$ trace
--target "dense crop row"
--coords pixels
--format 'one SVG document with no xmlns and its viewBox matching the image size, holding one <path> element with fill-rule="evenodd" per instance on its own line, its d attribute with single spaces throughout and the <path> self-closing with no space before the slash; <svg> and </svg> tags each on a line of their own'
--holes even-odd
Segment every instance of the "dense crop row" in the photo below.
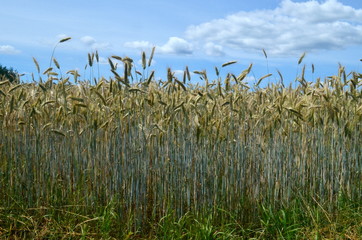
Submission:
<svg viewBox="0 0 362 240">
<path fill-rule="evenodd" d="M 240 76 L 228 74 L 225 80 L 208 81 L 206 72 L 196 72 L 205 82 L 199 86 L 185 84 L 190 73 L 186 69 L 184 80 L 178 80 L 169 69 L 166 82 L 155 82 L 152 73 L 148 75 L 133 72 L 131 59 L 115 57 L 110 61 L 114 79 L 99 79 L 94 86 L 87 82 L 69 83 L 69 76 L 78 77 L 76 71 L 70 71 L 67 78 L 49 68 L 45 73 L 47 82 L 17 84 L 4 81 L 0 83 L 0 198 L 4 207 L 12 207 L 17 201 L 29 207 L 53 205 L 74 205 L 94 207 L 107 205 L 111 201 L 117 202 L 121 213 L 134 215 L 137 222 L 163 216 L 171 208 L 178 217 L 189 211 L 201 212 L 217 206 L 228 211 L 240 211 L 240 218 L 252 218 L 256 206 L 261 203 L 280 207 L 297 198 L 328 204 L 332 210 L 342 195 L 358 201 L 362 195 L 362 108 L 361 75 L 354 73 L 347 76 L 341 66 L 337 75 L 315 83 L 308 83 L 303 75 L 297 79 L 300 83 L 296 88 L 285 87 L 280 84 L 260 88 L 255 85 L 252 91 L 243 81 L 250 69 L 245 70 Z M 125 72 L 117 72 L 116 61 L 124 66 Z M 129 80 L 139 74 L 139 82 L 131 84 Z M 90 64 L 95 56 L 90 55 Z M 144 59 L 143 66 L 147 67 Z"/>
</svg>

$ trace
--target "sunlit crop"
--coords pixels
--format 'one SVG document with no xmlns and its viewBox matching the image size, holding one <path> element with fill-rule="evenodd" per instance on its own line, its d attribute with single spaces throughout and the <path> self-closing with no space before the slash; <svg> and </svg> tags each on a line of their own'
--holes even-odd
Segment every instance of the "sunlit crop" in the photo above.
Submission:
<svg viewBox="0 0 362 240">
<path fill-rule="evenodd" d="M 113 56 L 109 61 L 114 77 L 109 79 L 101 78 L 96 81 L 79 81 L 77 71 L 72 70 L 60 76 L 58 63 L 54 60 L 55 68 L 48 68 L 37 82 L 16 84 L 6 80 L 0 83 L 0 198 L 2 207 L 9 208 L 21 202 L 25 208 L 36 208 L 40 206 L 85 206 L 89 211 L 116 201 L 118 213 L 124 216 L 133 216 L 136 228 L 152 220 L 157 221 L 171 209 L 178 218 L 189 212 L 204 212 L 219 208 L 229 212 L 238 211 L 240 220 L 253 220 L 258 213 L 258 205 L 273 206 L 278 209 L 297 199 L 329 206 L 330 210 L 337 207 L 339 197 L 343 195 L 358 201 L 362 195 L 362 106 L 361 75 L 357 73 L 347 74 L 341 65 L 336 75 L 311 83 L 304 78 L 304 73 L 297 79 L 298 87 L 286 87 L 280 83 L 261 88 L 262 77 L 255 85 L 248 85 L 244 80 L 252 66 L 237 76 L 229 74 L 223 79 L 208 80 L 206 71 L 195 72 L 204 81 L 197 85 L 189 83 L 190 71 L 185 69 L 184 79 L 177 79 L 170 68 L 165 81 L 155 81 L 153 71 L 135 72 L 132 59 Z M 143 52 L 143 71 L 150 67 Z M 97 55 L 89 54 L 89 65 L 98 59 Z M 221 66 L 225 68 L 234 61 Z"/>
</svg>

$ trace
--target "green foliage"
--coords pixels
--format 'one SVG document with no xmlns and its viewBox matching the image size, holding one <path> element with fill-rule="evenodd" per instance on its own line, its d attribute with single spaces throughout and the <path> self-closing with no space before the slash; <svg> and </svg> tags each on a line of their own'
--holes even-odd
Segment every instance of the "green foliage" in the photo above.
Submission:
<svg viewBox="0 0 362 240">
<path fill-rule="evenodd" d="M 166 211 L 164 216 L 158 221 L 152 222 L 152 227 L 146 231 L 144 226 L 135 227 L 132 223 L 132 217 L 123 215 L 118 204 L 110 201 L 106 206 L 98 206 L 97 211 L 92 211 L 89 207 L 80 205 L 68 205 L 57 208 L 53 207 L 24 208 L 19 205 L 15 205 L 10 208 L 0 208 L 0 239 L 122 239 L 162 239 L 166 240 L 173 239 L 226 239 L 231 240 L 238 239 L 360 239 L 362 232 L 362 209 L 361 202 L 353 202 L 346 199 L 340 209 L 335 212 L 328 212 L 316 204 L 305 205 L 293 202 L 290 207 L 277 209 L 271 206 L 260 205 L 259 222 L 249 223 L 238 222 L 237 212 L 226 212 L 220 209 L 196 213 L 188 212 L 178 218 L 173 210 Z M 218 216 L 226 213 L 229 217 L 221 220 Z"/>
<path fill-rule="evenodd" d="M 1 65 L 0 66 L 0 81 L 10 80 L 8 81 L 13 82 L 18 82 L 18 74 L 16 70 L 13 70 L 13 68 L 8 68 Z"/>
<path fill-rule="evenodd" d="M 296 212 L 295 211 L 297 209 L 293 209 L 294 211 L 284 209 L 280 209 L 279 211 L 276 211 L 269 206 L 267 207 L 262 204 L 261 225 L 264 230 L 263 237 L 270 239 L 276 236 L 281 239 L 297 239 L 302 225 L 301 219 L 295 219 Z"/>
</svg>

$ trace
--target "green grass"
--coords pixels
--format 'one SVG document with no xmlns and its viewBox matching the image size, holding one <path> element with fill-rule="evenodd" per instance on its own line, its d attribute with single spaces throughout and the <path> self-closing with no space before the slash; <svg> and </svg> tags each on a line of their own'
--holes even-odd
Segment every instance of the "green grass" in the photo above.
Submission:
<svg viewBox="0 0 362 240">
<path fill-rule="evenodd" d="M 103 207 L 99 206 L 95 209 L 89 210 L 87 206 L 42 207 L 31 209 L 27 209 L 17 206 L 0 210 L 0 239 L 7 239 L 359 239 L 362 235 L 362 207 L 360 203 L 352 202 L 340 199 L 339 207 L 331 213 L 318 204 L 306 205 L 301 201 L 295 201 L 285 208 L 275 209 L 261 205 L 258 210 L 259 215 L 251 222 L 242 222 L 238 211 L 229 212 L 216 208 L 203 213 L 189 213 L 177 218 L 174 210 L 170 210 L 160 218 L 150 219 L 139 227 L 135 227 L 134 218 L 129 215 L 123 215 L 116 203 L 112 202 Z"/>
</svg>

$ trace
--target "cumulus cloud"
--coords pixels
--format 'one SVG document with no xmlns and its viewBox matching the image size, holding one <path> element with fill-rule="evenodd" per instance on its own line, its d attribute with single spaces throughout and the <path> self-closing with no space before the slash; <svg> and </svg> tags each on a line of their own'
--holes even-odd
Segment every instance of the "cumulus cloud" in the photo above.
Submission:
<svg viewBox="0 0 362 240">
<path fill-rule="evenodd" d="M 81 41 L 85 44 L 89 46 L 91 46 L 96 43 L 96 41 L 93 37 L 89 36 L 83 36 L 81 39 Z"/>
<path fill-rule="evenodd" d="M 156 49 L 157 53 L 164 54 L 189 55 L 188 54 L 193 54 L 193 45 L 184 39 L 177 37 L 170 37 L 168 41 L 163 45 L 159 46 L 156 46 Z M 123 45 L 126 47 L 133 48 L 141 50 L 150 50 L 152 49 L 154 45 L 147 41 L 134 41 L 130 42 L 127 42 Z"/>
<path fill-rule="evenodd" d="M 11 55 L 20 53 L 20 50 L 17 49 L 10 45 L 0 45 L 0 54 L 9 55 Z"/>
<path fill-rule="evenodd" d="M 189 27 L 186 32 L 187 39 L 205 45 L 204 49 L 207 55 L 217 55 L 223 53 L 223 49 L 227 48 L 231 50 L 258 51 L 265 48 L 269 54 L 282 55 L 301 54 L 299 52 L 320 50 L 339 49 L 352 45 L 362 44 L 362 9 L 356 9 L 345 5 L 336 0 L 327 0 L 322 3 L 317 1 L 295 2 L 288 0 L 283 0 L 277 8 L 272 10 L 259 10 L 247 12 L 243 11 L 225 17 Z"/>
<path fill-rule="evenodd" d="M 226 54 L 223 51 L 223 47 L 220 45 L 215 44 L 210 42 L 208 42 L 204 47 L 205 53 L 210 56 L 222 56 Z"/>
<path fill-rule="evenodd" d="M 125 47 L 138 49 L 144 51 L 142 50 L 147 50 L 152 49 L 153 45 L 150 42 L 146 41 L 134 41 L 130 42 L 126 42 L 124 45 Z"/>
<path fill-rule="evenodd" d="M 88 47 L 93 48 L 91 49 L 97 50 L 108 49 L 110 47 L 110 43 L 104 42 L 99 42 L 94 38 L 90 36 L 84 36 L 80 39 L 83 44 L 84 44 Z"/>
<path fill-rule="evenodd" d="M 170 37 L 167 43 L 161 46 L 157 47 L 159 53 L 172 54 L 184 55 L 188 55 L 193 53 L 193 45 L 185 40 L 181 38 L 177 37 Z"/>
</svg>

